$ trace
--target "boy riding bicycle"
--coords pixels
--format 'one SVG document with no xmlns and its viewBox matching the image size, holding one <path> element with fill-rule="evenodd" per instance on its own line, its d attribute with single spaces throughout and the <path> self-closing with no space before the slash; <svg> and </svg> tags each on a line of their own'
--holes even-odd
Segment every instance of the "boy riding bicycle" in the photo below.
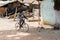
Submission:
<svg viewBox="0 0 60 40">
<path fill-rule="evenodd" d="M 26 17 L 23 13 L 23 11 L 19 11 L 17 17 L 17 19 L 19 23 L 19 28 L 18 31 L 22 26 L 23 28 L 22 24 L 23 25 L 24 22 L 25 24 L 24 18 L 26 18 Z"/>
</svg>

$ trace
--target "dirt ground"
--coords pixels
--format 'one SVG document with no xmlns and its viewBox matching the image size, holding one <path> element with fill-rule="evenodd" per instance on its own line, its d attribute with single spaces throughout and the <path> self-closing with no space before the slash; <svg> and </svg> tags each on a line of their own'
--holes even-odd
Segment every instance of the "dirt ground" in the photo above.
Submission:
<svg viewBox="0 0 60 40">
<path fill-rule="evenodd" d="M 15 28 L 15 23 L 17 23 L 12 20 L 14 19 L 1 18 L 0 19 L 0 40 L 60 40 L 60 30 L 56 30 L 46 29 L 48 30 L 44 29 L 42 29 L 44 30 L 40 29 L 40 32 L 38 32 L 37 27 L 32 27 L 35 26 L 39 25 L 37 23 L 33 24 L 35 23 L 27 23 L 31 25 L 30 27 L 29 25 L 29 31 L 28 32 L 22 31 L 16 31 Z M 32 26 L 32 25 L 33 25 L 34 26 Z"/>
</svg>

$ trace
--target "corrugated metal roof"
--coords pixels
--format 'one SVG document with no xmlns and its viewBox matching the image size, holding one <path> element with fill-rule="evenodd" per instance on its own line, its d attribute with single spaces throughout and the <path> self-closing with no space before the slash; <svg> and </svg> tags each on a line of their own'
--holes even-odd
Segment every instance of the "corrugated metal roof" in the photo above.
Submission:
<svg viewBox="0 0 60 40">
<path fill-rule="evenodd" d="M 24 0 L 24 3 L 32 3 L 33 2 L 33 4 L 38 4 L 38 2 L 36 0 Z M 34 1 L 34 2 L 33 1 Z"/>
<path fill-rule="evenodd" d="M 0 6 L 2 6 L 11 2 L 14 2 L 12 1 L 0 1 Z"/>
<path fill-rule="evenodd" d="M 24 0 L 24 2 L 30 3 L 35 0 Z"/>
<path fill-rule="evenodd" d="M 25 0 L 23 1 L 24 3 L 32 3 L 33 2 L 33 4 L 38 4 L 38 2 L 36 0 Z M 16 1 L 16 0 L 12 0 L 12 1 L 0 1 L 0 6 L 3 6 L 4 5 L 14 1 Z M 21 0 L 17 0 L 21 2 Z M 33 1 L 34 1 L 34 2 Z"/>
</svg>

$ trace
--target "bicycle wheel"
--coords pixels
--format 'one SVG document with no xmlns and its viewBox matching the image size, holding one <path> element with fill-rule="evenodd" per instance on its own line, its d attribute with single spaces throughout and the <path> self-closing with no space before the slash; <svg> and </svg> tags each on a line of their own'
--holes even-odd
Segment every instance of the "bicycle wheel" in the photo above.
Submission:
<svg viewBox="0 0 60 40">
<path fill-rule="evenodd" d="M 20 30 L 19 25 L 20 27 L 19 23 L 16 23 L 15 26 L 15 28 L 17 31 Z"/>
<path fill-rule="evenodd" d="M 23 30 L 27 32 L 29 31 L 29 25 L 26 23 L 24 23 L 23 26 Z"/>
</svg>

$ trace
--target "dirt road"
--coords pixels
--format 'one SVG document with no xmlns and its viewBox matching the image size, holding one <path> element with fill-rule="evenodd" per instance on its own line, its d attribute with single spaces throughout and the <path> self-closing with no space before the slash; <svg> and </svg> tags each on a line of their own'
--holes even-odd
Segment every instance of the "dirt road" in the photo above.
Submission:
<svg viewBox="0 0 60 40">
<path fill-rule="evenodd" d="M 20 31 L 16 31 L 15 28 L 14 24 L 16 23 L 11 19 L 1 18 L 0 19 L 0 40 L 60 40 L 60 30 L 49 30 L 51 29 L 45 30 L 41 30 L 40 28 L 40 32 L 38 32 L 36 27 L 32 27 L 32 25 L 30 29 L 28 32 Z M 36 25 L 35 23 L 34 26 Z"/>
</svg>

